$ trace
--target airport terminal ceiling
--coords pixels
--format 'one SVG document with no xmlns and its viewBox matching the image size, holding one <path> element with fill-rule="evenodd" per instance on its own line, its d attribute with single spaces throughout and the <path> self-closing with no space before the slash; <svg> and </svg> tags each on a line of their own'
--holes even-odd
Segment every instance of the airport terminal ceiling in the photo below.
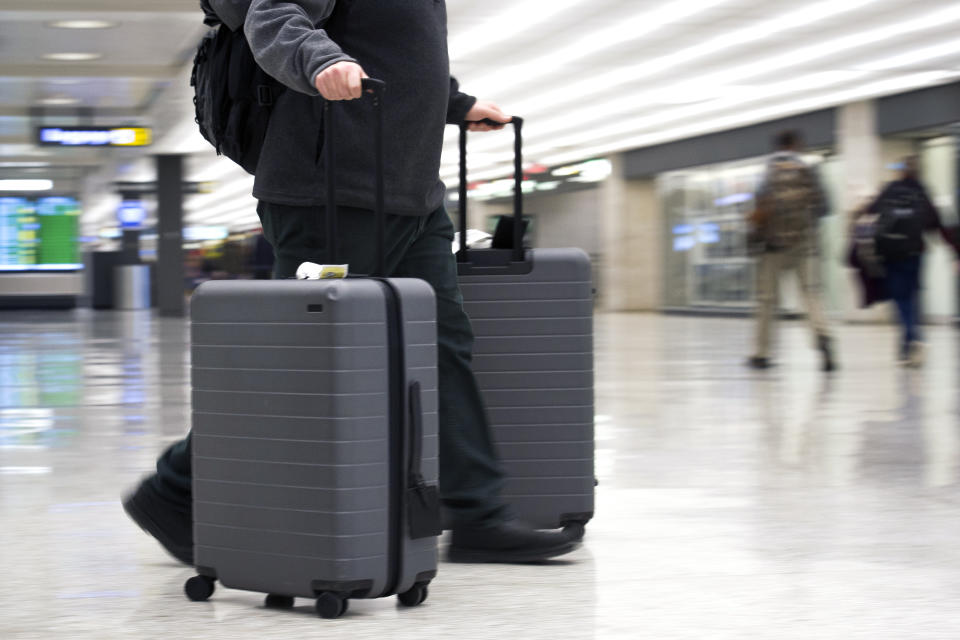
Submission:
<svg viewBox="0 0 960 640">
<path fill-rule="evenodd" d="M 786 2 L 747 0 L 677 0 L 666 2 L 628 0 L 448 0 L 451 65 L 466 91 L 494 99 L 526 119 L 526 157 L 529 163 L 555 167 L 632 148 L 644 147 L 866 99 L 954 81 L 960 77 L 960 3 L 943 0 L 846 0 Z M 155 3 L 142 0 L 5 0 L 0 9 L 0 180 L 52 180 L 48 195 L 77 197 L 82 203 L 81 229 L 87 235 L 115 225 L 120 200 L 111 184 L 117 180 L 153 180 L 152 153 L 189 153 L 187 179 L 216 183 L 211 192 L 187 197 L 185 224 L 238 227 L 256 225 L 250 177 L 215 155 L 195 131 L 188 80 L 193 47 L 204 31 L 195 0 Z M 35 144 L 36 126 L 145 126 L 154 129 L 151 147 L 115 149 L 41 147 Z M 511 139 L 507 134 L 472 137 L 471 180 L 502 178 L 509 170 Z M 448 130 L 441 176 L 452 186 L 457 180 L 454 128 Z"/>
</svg>

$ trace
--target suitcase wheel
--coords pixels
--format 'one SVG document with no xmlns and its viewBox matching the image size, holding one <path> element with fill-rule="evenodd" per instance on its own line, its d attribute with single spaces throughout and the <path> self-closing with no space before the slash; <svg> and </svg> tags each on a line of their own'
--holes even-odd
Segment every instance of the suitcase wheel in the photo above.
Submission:
<svg viewBox="0 0 960 640">
<path fill-rule="evenodd" d="M 338 618 L 344 614 L 349 608 L 349 600 L 337 594 L 329 592 L 323 592 L 318 597 L 315 604 L 316 610 L 319 616 L 326 619 L 333 619 Z"/>
<path fill-rule="evenodd" d="M 279 609 L 289 609 L 293 607 L 295 602 L 295 598 L 291 596 L 287 596 L 275 594 L 267 594 L 264 605 L 266 608 Z"/>
<path fill-rule="evenodd" d="M 184 590 L 187 596 L 191 601 L 198 602 L 202 602 L 208 600 L 215 590 L 215 580 L 206 576 L 197 575 L 188 579 L 184 586 Z"/>
<path fill-rule="evenodd" d="M 408 607 L 418 606 L 424 602 L 428 596 L 428 583 L 418 583 L 408 591 L 398 594 L 398 600 L 401 605 Z"/>
<path fill-rule="evenodd" d="M 572 541 L 579 541 L 583 539 L 585 535 L 585 522 L 571 521 L 562 524 L 563 533 Z"/>
</svg>

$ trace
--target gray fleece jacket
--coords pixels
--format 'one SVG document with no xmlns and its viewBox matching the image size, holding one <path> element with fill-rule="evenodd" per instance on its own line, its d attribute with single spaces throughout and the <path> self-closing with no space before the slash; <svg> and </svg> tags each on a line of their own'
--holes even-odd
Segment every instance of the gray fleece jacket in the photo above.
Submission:
<svg viewBox="0 0 960 640">
<path fill-rule="evenodd" d="M 276 102 L 256 174 L 253 195 L 262 201 L 298 206 L 322 206 L 326 201 L 322 145 L 322 100 L 314 86 L 314 76 L 336 62 L 355 61 L 371 76 L 387 82 L 384 104 L 385 201 L 388 213 L 425 216 L 441 206 L 445 192 L 439 174 L 444 125 L 461 123 L 477 99 L 459 92 L 456 81 L 449 75 L 445 0 L 208 0 L 218 17 L 231 29 L 243 28 L 255 57 L 262 68 L 293 91 L 284 91 Z M 368 99 L 340 103 L 335 137 L 338 145 L 337 204 L 367 209 L 374 209 L 373 111 Z"/>
</svg>

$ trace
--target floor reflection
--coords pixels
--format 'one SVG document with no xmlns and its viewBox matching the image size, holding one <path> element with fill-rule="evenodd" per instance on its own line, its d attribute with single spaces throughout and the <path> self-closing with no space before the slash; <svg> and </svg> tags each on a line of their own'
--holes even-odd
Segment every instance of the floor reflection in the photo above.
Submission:
<svg viewBox="0 0 960 640">
<path fill-rule="evenodd" d="M 780 326 L 777 369 L 759 373 L 744 368 L 753 328 L 744 321 L 648 315 L 604 315 L 597 317 L 596 519 L 588 526 L 587 543 L 568 564 L 512 567 L 443 565 L 426 607 L 400 612 L 390 600 L 357 603 L 334 631 L 314 616 L 305 600 L 296 612 L 265 611 L 259 595 L 222 589 L 207 606 L 187 603 L 180 589 L 190 570 L 179 567 L 123 516 L 118 494 L 153 466 L 157 452 L 187 430 L 190 407 L 187 323 L 143 313 L 77 313 L 0 313 L 0 431 L 0 638 L 202 637 L 267 638 L 346 632 L 352 638 L 494 637 L 541 638 L 919 638 L 955 636 L 960 527 L 957 336 L 950 327 L 929 327 L 930 359 L 923 371 L 905 371 L 895 366 L 892 328 L 864 326 L 838 328 L 841 371 L 826 377 L 819 370 L 805 327 L 793 322 Z"/>
</svg>

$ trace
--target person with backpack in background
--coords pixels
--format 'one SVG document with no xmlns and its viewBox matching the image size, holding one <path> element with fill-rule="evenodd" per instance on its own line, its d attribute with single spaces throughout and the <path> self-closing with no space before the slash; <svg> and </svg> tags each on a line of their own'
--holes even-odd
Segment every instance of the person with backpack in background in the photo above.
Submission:
<svg viewBox="0 0 960 640">
<path fill-rule="evenodd" d="M 386 82 L 383 106 L 387 237 L 386 276 L 421 278 L 434 288 L 437 300 L 440 493 L 451 522 L 450 560 L 468 562 L 534 562 L 571 552 L 580 541 L 562 531 L 539 531 L 517 520 L 499 496 L 504 477 L 471 364 L 473 332 L 462 306 L 452 245 L 454 228 L 443 206 L 444 186 L 438 175 L 445 124 L 468 124 L 474 132 L 500 128 L 511 120 L 496 104 L 463 94 L 449 73 L 445 1 L 394 2 L 345 0 L 204 0 L 208 21 L 213 13 L 235 36 L 235 48 L 248 45 L 258 66 L 284 87 L 255 86 L 257 99 L 246 98 L 247 105 L 270 104 L 269 122 L 255 161 L 240 163 L 255 170 L 254 194 L 265 235 L 276 255 L 275 278 L 292 278 L 302 262 L 324 263 L 327 249 L 335 240 L 352 272 L 371 273 L 376 262 L 373 177 L 375 163 L 373 109 L 363 100 L 342 108 L 337 128 L 339 240 L 324 237 L 326 192 L 323 162 L 323 101 L 347 101 L 362 98 L 362 79 L 369 76 Z M 191 443 L 189 435 L 162 454 L 155 474 L 146 478 L 123 502 L 128 515 L 175 557 L 188 564 L 193 564 Z M 226 145 L 223 152 L 235 160 L 248 158 L 250 148 L 231 155 Z"/>
<path fill-rule="evenodd" d="M 753 368 L 764 369 L 771 367 L 770 353 L 771 331 L 779 295 L 779 285 L 783 272 L 789 271 L 797 274 L 818 349 L 822 354 L 822 370 L 831 372 L 836 368 L 832 342 L 820 297 L 820 280 L 816 258 L 819 250 L 818 221 L 828 213 L 828 201 L 816 172 L 801 159 L 802 139 L 798 132 L 786 131 L 776 137 L 776 151 L 769 161 L 764 179 L 756 197 L 756 207 L 750 221 L 752 238 L 759 252 L 757 267 L 756 351 L 747 364 Z"/>
<path fill-rule="evenodd" d="M 888 184 L 867 210 L 876 217 L 874 224 L 874 248 L 883 268 L 886 292 L 895 304 L 903 331 L 898 351 L 900 364 L 919 368 L 923 361 L 924 350 L 919 327 L 920 320 L 919 293 L 921 286 L 922 258 L 925 251 L 924 233 L 938 231 L 946 242 L 951 245 L 960 257 L 960 249 L 952 233 L 943 226 L 940 216 L 919 179 L 918 160 L 915 156 L 903 160 L 899 178 Z"/>
</svg>

